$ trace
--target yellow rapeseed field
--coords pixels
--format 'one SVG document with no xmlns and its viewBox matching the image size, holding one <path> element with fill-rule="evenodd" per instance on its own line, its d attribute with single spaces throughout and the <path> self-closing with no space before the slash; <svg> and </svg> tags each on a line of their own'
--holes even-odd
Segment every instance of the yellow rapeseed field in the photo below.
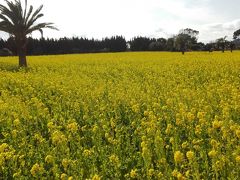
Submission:
<svg viewBox="0 0 240 180">
<path fill-rule="evenodd" d="M 183 57 L 180 53 L 118 53 L 51 56 L 37 56 L 28 58 L 30 69 L 17 69 L 17 57 L 0 57 L 0 179 L 60 179 L 64 180 L 93 179 L 188 179 L 240 179 L 240 52 L 213 53 L 201 52 L 186 53 Z"/>
</svg>

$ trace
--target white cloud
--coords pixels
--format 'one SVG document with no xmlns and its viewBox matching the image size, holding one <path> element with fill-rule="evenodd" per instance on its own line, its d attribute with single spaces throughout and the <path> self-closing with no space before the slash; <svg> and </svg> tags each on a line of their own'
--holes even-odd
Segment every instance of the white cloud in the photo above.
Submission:
<svg viewBox="0 0 240 180">
<path fill-rule="evenodd" d="M 229 22 L 221 23 L 216 23 L 206 24 L 202 26 L 200 32 L 201 32 L 200 37 L 201 35 L 201 40 L 205 42 L 217 40 L 215 39 L 220 38 L 226 36 L 228 40 L 231 40 L 233 36 L 233 32 L 240 28 L 240 19 L 236 19 L 234 20 Z"/>
<path fill-rule="evenodd" d="M 92 37 L 100 39 L 107 36 L 118 35 L 122 35 L 129 39 L 135 36 L 168 37 L 179 32 L 179 30 L 187 27 L 198 30 L 200 31 L 199 40 L 204 42 L 223 36 L 227 35 L 230 37 L 235 29 L 240 28 L 240 22 L 235 12 L 231 12 L 231 9 L 240 5 L 240 1 L 236 0 L 232 0 L 235 4 L 230 3 L 223 0 L 86 0 L 69 0 L 65 1 L 57 0 L 29 0 L 29 4 L 33 4 L 36 9 L 40 4 L 44 4 L 43 12 L 45 16 L 40 20 L 48 22 L 54 22 L 60 30 L 59 32 L 51 30 L 45 30 L 43 34 L 47 37 L 51 37 L 56 38 L 65 36 L 69 37 L 74 36 L 84 36 L 90 38 Z M 34 33 L 32 37 L 40 37 L 39 33 Z M 226 11 L 223 10 L 225 6 Z"/>
</svg>

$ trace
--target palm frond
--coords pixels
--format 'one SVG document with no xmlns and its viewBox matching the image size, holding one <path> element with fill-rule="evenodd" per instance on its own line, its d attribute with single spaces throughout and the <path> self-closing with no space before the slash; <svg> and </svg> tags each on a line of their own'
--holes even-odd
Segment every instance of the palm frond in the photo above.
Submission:
<svg viewBox="0 0 240 180">
<path fill-rule="evenodd" d="M 13 2 L 6 0 L 4 1 L 7 3 L 8 7 L 3 6 L 2 14 L 6 14 L 4 15 L 9 16 L 10 20 L 11 19 L 15 25 L 20 24 L 18 23 L 22 20 L 21 13 L 21 9 L 18 7 L 19 5 L 18 1 L 15 0 L 15 4 L 16 3 L 15 5 Z"/>
<path fill-rule="evenodd" d="M 24 24 L 26 25 L 28 21 L 28 19 L 29 19 L 31 14 L 33 10 L 33 6 L 31 5 L 27 14 L 25 18 L 25 20 Z"/>
<path fill-rule="evenodd" d="M 47 28 L 51 29 L 58 30 L 56 27 L 52 26 L 54 24 L 52 23 L 40 23 L 38 24 L 33 26 L 26 31 L 27 34 L 33 33 L 31 32 L 38 30 L 39 32 L 41 28 L 42 31 L 43 28 Z M 41 34 L 43 34 L 42 32 Z"/>
<path fill-rule="evenodd" d="M 25 5 L 23 19 L 25 20 L 26 19 L 27 7 L 27 0 L 25 0 Z"/>
<path fill-rule="evenodd" d="M 5 6 L 1 4 L 0 5 L 0 31 L 4 31 L 15 36 L 26 36 L 34 31 L 40 31 L 41 34 L 43 34 L 43 28 L 47 28 L 51 29 L 58 30 L 57 28 L 53 26 L 53 23 L 40 23 L 36 24 L 37 20 L 44 16 L 41 12 L 43 5 L 42 5 L 35 10 L 34 12 L 33 8 L 34 7 L 30 5 L 28 9 L 28 5 L 27 0 L 25 0 L 24 8 L 23 9 L 23 5 L 20 0 L 16 0 L 12 1 L 8 0 L 3 0 L 5 1 L 7 5 Z"/>
<path fill-rule="evenodd" d="M 0 23 L 0 31 L 3 31 L 10 34 L 14 34 L 14 30 L 15 32 L 14 27 L 14 26 L 8 22 L 2 21 Z"/>
<path fill-rule="evenodd" d="M 27 25 L 27 27 L 29 27 L 38 19 L 36 18 L 42 9 L 43 7 L 43 5 L 41 5 L 32 15 L 32 17 L 28 20 Z"/>
<path fill-rule="evenodd" d="M 13 24 L 11 20 L 12 19 L 10 19 L 7 17 L 1 14 L 0 15 L 0 20 L 7 22 L 12 25 L 13 25 Z"/>
<path fill-rule="evenodd" d="M 38 14 L 33 20 L 32 18 L 27 22 L 26 27 L 26 28 L 30 28 L 36 21 L 37 20 L 45 15 L 42 14 Z"/>
</svg>

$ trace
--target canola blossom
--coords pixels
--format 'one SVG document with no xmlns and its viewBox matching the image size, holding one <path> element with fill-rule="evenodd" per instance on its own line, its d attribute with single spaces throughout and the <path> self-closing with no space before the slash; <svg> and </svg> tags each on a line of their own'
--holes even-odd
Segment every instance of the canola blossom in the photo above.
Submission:
<svg viewBox="0 0 240 180">
<path fill-rule="evenodd" d="M 240 179 L 240 52 L 222 53 L 191 52 L 183 56 L 178 53 L 155 53 L 151 52 L 141 53 L 113 53 L 91 54 L 29 57 L 29 69 L 16 69 L 17 60 L 15 57 L 0 57 L 0 179 L 92 179 L 96 180 L 105 179 Z"/>
</svg>

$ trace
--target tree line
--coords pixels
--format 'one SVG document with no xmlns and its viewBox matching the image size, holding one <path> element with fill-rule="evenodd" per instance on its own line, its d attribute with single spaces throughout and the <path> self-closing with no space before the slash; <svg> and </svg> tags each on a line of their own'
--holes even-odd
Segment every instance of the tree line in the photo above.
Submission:
<svg viewBox="0 0 240 180">
<path fill-rule="evenodd" d="M 136 51 L 179 51 L 183 54 L 187 51 L 195 51 L 206 50 L 210 52 L 214 50 L 220 50 L 224 53 L 225 49 L 230 49 L 231 51 L 239 45 L 240 37 L 240 29 L 235 31 L 233 34 L 234 41 L 230 42 L 226 40 L 226 36 L 218 39 L 214 42 L 205 44 L 197 41 L 197 38 L 199 31 L 188 28 L 180 30 L 178 34 L 167 39 L 163 38 L 133 37 L 129 42 L 122 36 L 114 36 L 110 38 L 106 38 L 101 40 L 73 37 L 72 38 L 48 39 L 43 38 L 43 29 L 47 28 L 49 29 L 58 30 L 53 23 L 48 23 L 44 22 L 40 23 L 36 23 L 36 21 L 45 15 L 41 13 L 43 5 L 35 10 L 32 5 L 28 6 L 27 0 L 25 0 L 24 6 L 21 0 L 17 0 L 13 1 L 5 0 L 6 5 L 0 4 L 0 30 L 9 34 L 11 36 L 6 41 L 0 38 L 0 56 L 18 55 L 19 59 L 19 67 L 27 67 L 26 55 L 40 55 L 61 54 L 103 52 L 113 52 Z M 41 39 L 34 39 L 30 37 L 33 31 L 38 31 L 42 34 Z"/>
<path fill-rule="evenodd" d="M 239 36 L 240 32 L 239 30 L 234 32 L 234 41 L 227 41 L 226 37 L 220 38 L 213 42 L 206 43 L 198 42 L 197 35 L 198 37 L 199 32 L 189 28 L 180 30 L 178 34 L 169 38 L 153 38 L 137 36 L 128 41 L 122 36 L 115 36 L 108 38 L 104 38 L 101 40 L 93 39 L 89 39 L 81 37 L 76 37 L 68 38 L 66 37 L 57 39 L 49 38 L 44 38 L 36 39 L 29 37 L 27 38 L 27 42 L 26 55 L 45 55 L 68 54 L 86 53 L 107 52 L 114 52 L 137 51 L 179 51 L 183 54 L 187 51 L 220 51 L 231 50 L 235 49 L 239 47 Z M 16 43 L 13 37 L 11 37 L 6 40 L 0 39 L 0 55 L 17 55 L 17 48 Z"/>
<path fill-rule="evenodd" d="M 107 38 L 101 40 L 82 38 L 74 37 L 70 38 L 66 38 L 66 37 L 58 39 L 46 38 L 35 39 L 31 38 L 27 38 L 27 46 L 26 51 L 27 55 L 47 55 L 64 54 L 83 53 L 106 52 L 121 52 L 126 51 L 127 47 L 126 48 L 127 44 L 126 39 L 121 36 L 113 36 L 115 37 Z M 0 39 L 0 49 L 8 49 L 11 51 L 13 55 L 17 55 L 17 49 L 16 44 L 14 38 L 10 37 L 12 38 L 10 38 L 6 40 Z"/>
</svg>

